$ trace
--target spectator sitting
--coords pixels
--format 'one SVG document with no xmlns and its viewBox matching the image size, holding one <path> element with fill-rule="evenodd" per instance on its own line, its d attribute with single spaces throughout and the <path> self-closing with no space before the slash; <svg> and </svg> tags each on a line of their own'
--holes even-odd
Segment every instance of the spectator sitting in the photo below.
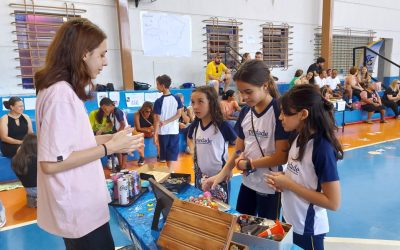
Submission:
<svg viewBox="0 0 400 250">
<path fill-rule="evenodd" d="M 302 79 L 301 79 L 303 74 L 303 70 L 299 69 L 297 70 L 296 71 L 294 77 L 292 79 L 289 84 L 289 88 L 291 88 L 295 85 L 300 84 L 302 84 Z"/>
<path fill-rule="evenodd" d="M 251 56 L 250 53 L 246 53 L 248 52 L 244 53 L 242 57 L 241 64 L 245 63 L 247 61 L 251 60 Z"/>
<path fill-rule="evenodd" d="M 332 73 L 332 69 L 330 68 L 326 70 L 327 76 L 327 78 L 331 77 Z"/>
<path fill-rule="evenodd" d="M 305 77 L 302 81 L 304 82 L 302 83 L 306 83 L 310 84 L 315 85 L 315 80 L 314 73 L 310 71 L 310 72 L 307 73 Z"/>
<path fill-rule="evenodd" d="M 371 77 L 368 72 L 368 68 L 365 66 L 363 66 L 359 72 L 358 70 L 358 81 L 362 87 L 366 87 L 369 82 L 371 82 Z"/>
<path fill-rule="evenodd" d="M 263 61 L 263 56 L 262 52 L 258 51 L 255 53 L 255 60 Z"/>
<path fill-rule="evenodd" d="M 385 118 L 385 109 L 377 92 L 375 91 L 374 86 L 370 81 L 367 85 L 366 89 L 362 91 L 360 95 L 361 97 L 361 103 L 362 101 L 361 109 L 368 112 L 368 117 L 366 121 L 364 122 L 371 124 L 372 122 L 371 118 L 373 113 L 378 112 L 380 112 L 381 118 L 381 123 L 386 123 Z"/>
<path fill-rule="evenodd" d="M 7 101 L 3 102 L 5 108 L 11 111 L 0 118 L 0 134 L 2 143 L 1 146 L 1 151 L 4 156 L 11 158 L 16 154 L 17 150 L 22 143 L 23 138 L 29 133 L 33 133 L 32 124 L 31 120 L 27 114 L 23 114 L 24 109 L 24 105 L 20 97 L 12 97 Z"/>
<path fill-rule="evenodd" d="M 114 102 L 110 98 L 104 97 L 100 102 L 100 107 L 96 112 L 92 111 L 89 115 L 89 119 L 92 126 L 92 128 L 96 135 L 107 134 L 112 134 L 125 129 L 128 125 L 125 113 L 121 110 L 115 106 Z M 125 168 L 127 160 L 127 154 L 117 154 L 119 164 L 120 168 Z M 107 165 L 112 167 L 110 158 Z"/>
<path fill-rule="evenodd" d="M 326 70 L 321 70 L 319 74 L 319 76 L 315 76 L 315 84 L 319 86 L 319 88 L 321 88 L 327 85 L 328 84 L 327 79 L 327 75 Z"/>
<path fill-rule="evenodd" d="M 395 80 L 391 82 L 391 83 L 385 91 L 383 96 L 382 99 L 382 103 L 387 107 L 391 108 L 393 111 L 395 115 L 395 118 L 400 119 L 399 110 L 398 112 L 398 107 L 400 104 L 400 95 L 399 86 L 400 82 L 399 80 Z"/>
<path fill-rule="evenodd" d="M 357 67 L 351 67 L 349 71 L 349 75 L 347 76 L 346 76 L 344 85 L 345 91 L 344 95 L 348 98 L 348 101 L 351 105 L 353 95 L 361 99 L 360 94 L 364 89 L 363 88 L 359 83 L 358 80 L 357 75 L 358 71 Z"/>
<path fill-rule="evenodd" d="M 325 99 L 328 101 L 333 97 L 331 89 L 330 90 L 329 86 L 326 85 L 321 88 L 320 89 L 321 94 L 324 98 Z"/>
<path fill-rule="evenodd" d="M 229 69 L 221 62 L 221 56 L 217 53 L 214 58 L 210 63 L 208 63 L 206 70 L 206 85 L 214 86 L 215 90 L 216 89 L 217 93 L 219 93 L 219 89 L 221 84 L 224 83 L 223 91 L 225 92 L 228 88 L 230 83 L 231 77 L 231 73 Z"/>
<path fill-rule="evenodd" d="M 335 69 L 333 69 L 331 74 L 332 75 L 327 78 L 327 83 L 329 87 L 333 92 L 333 97 L 340 98 L 342 98 L 342 92 L 341 83 L 339 78 L 337 75 L 337 70 Z"/>
<path fill-rule="evenodd" d="M 25 136 L 25 137 L 21 145 L 12 160 L 12 167 L 25 189 L 27 194 L 27 206 L 30 208 L 37 208 L 37 138 L 35 134 L 29 134 Z"/>
<path fill-rule="evenodd" d="M 314 76 L 315 77 L 319 75 L 324 65 L 325 61 L 326 60 L 322 57 L 318 57 L 316 63 L 311 64 L 308 69 L 306 73 L 313 72 Z"/>
<path fill-rule="evenodd" d="M 223 96 L 220 105 L 224 120 L 228 121 L 228 122 L 234 129 L 237 120 L 238 120 L 239 113 L 241 109 L 238 103 L 235 99 L 235 92 L 232 90 L 228 90 Z"/>
<path fill-rule="evenodd" d="M 150 101 L 146 101 L 139 110 L 134 113 L 134 120 L 135 128 L 137 132 L 143 133 L 145 138 L 153 138 L 154 136 L 154 124 L 153 109 L 153 105 Z M 139 150 L 138 148 L 139 155 L 140 157 L 138 161 L 138 165 L 140 166 L 144 164 L 144 148 L 140 148 Z M 157 144 L 157 154 L 158 156 L 159 149 Z"/>
</svg>

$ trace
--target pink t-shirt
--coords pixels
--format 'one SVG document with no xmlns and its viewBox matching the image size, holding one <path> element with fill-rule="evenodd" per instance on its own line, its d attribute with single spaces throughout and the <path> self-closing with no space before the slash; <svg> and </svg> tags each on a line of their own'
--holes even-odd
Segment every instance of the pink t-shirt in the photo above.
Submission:
<svg viewBox="0 0 400 250">
<path fill-rule="evenodd" d="M 46 174 L 41 170 L 40 161 L 55 162 L 67 159 L 73 151 L 78 151 L 97 146 L 83 101 L 79 99 L 69 84 L 65 81 L 61 81 L 38 93 L 36 105 L 36 113 L 38 145 L 38 172 L 37 176 L 38 200 L 37 220 L 40 227 L 53 234 L 66 238 L 79 238 L 91 232 L 109 221 L 108 203 L 110 199 L 106 187 L 104 174 L 100 160 L 97 160 L 73 169 L 55 174 Z"/>
</svg>

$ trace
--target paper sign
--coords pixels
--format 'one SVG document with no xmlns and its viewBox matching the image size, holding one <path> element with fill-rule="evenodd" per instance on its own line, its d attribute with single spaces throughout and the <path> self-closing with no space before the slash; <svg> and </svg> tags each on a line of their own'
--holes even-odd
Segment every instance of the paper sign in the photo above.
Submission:
<svg viewBox="0 0 400 250">
<path fill-rule="evenodd" d="M 35 110 L 36 102 L 36 97 L 32 97 L 34 98 L 24 98 L 25 111 L 26 110 Z"/>
<path fill-rule="evenodd" d="M 144 101 L 144 93 L 125 93 L 127 107 L 141 107 L 143 105 Z"/>
<path fill-rule="evenodd" d="M 100 102 L 103 98 L 107 97 L 108 99 L 108 92 L 97 92 L 97 97 L 98 107 L 100 107 Z"/>
<path fill-rule="evenodd" d="M 120 93 L 115 91 L 116 92 L 109 92 L 109 97 L 114 103 L 116 107 L 118 107 L 120 102 Z"/>
<path fill-rule="evenodd" d="M 155 102 L 156 100 L 157 99 L 162 96 L 162 93 L 160 92 L 151 92 L 149 93 L 145 93 L 145 101 Z"/>
</svg>

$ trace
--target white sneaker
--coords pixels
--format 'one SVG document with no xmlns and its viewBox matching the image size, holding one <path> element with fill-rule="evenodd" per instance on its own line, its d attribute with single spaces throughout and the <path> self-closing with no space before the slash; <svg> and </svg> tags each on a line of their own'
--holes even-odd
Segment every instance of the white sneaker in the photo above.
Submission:
<svg viewBox="0 0 400 250">
<path fill-rule="evenodd" d="M 112 161 L 110 157 L 107 161 L 107 165 L 108 169 L 110 169 L 111 171 L 112 167 Z"/>
<path fill-rule="evenodd" d="M 0 228 L 4 226 L 6 224 L 6 220 L 5 209 L 0 199 Z"/>
</svg>

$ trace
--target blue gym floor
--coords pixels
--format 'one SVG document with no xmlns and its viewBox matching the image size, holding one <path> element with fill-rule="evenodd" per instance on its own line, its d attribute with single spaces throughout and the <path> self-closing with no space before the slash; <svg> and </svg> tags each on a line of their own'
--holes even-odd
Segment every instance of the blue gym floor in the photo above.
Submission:
<svg viewBox="0 0 400 250">
<path fill-rule="evenodd" d="M 329 212 L 330 230 L 328 237 L 358 238 L 392 240 L 400 240 L 400 200 L 397 193 L 400 189 L 400 170 L 399 166 L 400 158 L 400 140 L 395 140 L 374 145 L 346 151 L 344 160 L 339 162 L 338 169 L 341 180 L 342 196 L 342 203 L 340 209 L 335 212 Z M 39 250 L 65 249 L 62 239 L 53 236 L 38 228 L 37 223 L 0 232 L 0 250 L 20 249 Z M 116 246 L 130 245 L 130 240 L 120 229 L 112 212 L 111 227 Z M 231 206 L 235 208 L 238 191 L 241 181 L 241 176 L 235 176 L 232 180 Z"/>
</svg>

